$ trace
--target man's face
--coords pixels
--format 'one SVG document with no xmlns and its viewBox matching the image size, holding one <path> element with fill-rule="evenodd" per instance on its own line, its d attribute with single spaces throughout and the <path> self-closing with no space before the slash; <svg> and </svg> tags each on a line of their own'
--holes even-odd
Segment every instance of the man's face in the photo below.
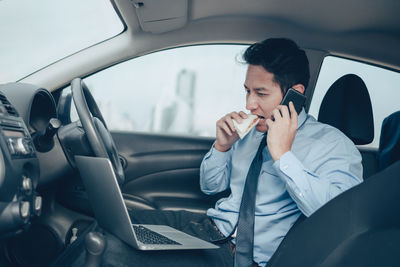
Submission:
<svg viewBox="0 0 400 267">
<path fill-rule="evenodd" d="M 272 112 L 281 102 L 283 97 L 281 89 L 279 85 L 274 80 L 274 75 L 266 70 L 261 66 L 249 65 L 247 71 L 246 78 L 244 86 L 246 91 L 246 107 L 251 113 L 251 114 L 259 116 L 261 119 L 257 125 L 256 130 L 260 132 L 267 132 L 267 128 L 265 120 L 272 117 Z"/>
</svg>

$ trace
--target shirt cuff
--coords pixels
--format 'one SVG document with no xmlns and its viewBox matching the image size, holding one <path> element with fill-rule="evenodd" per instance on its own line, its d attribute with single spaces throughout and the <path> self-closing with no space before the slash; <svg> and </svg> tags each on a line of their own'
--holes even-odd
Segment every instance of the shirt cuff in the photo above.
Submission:
<svg viewBox="0 0 400 267">
<path fill-rule="evenodd" d="M 290 185 L 293 183 L 299 188 L 307 188 L 307 185 L 303 183 L 307 183 L 304 178 L 304 174 L 307 173 L 312 175 L 312 173 L 307 171 L 304 166 L 290 150 L 280 157 L 280 159 L 276 161 L 273 165 L 275 169 L 285 181 Z"/>
<path fill-rule="evenodd" d="M 220 166 L 224 163 L 226 163 L 229 159 L 231 154 L 232 148 L 229 150 L 225 152 L 218 151 L 218 150 L 214 148 L 214 144 L 211 149 L 205 157 L 205 160 L 207 160 L 207 165 L 210 167 L 216 166 L 214 167 Z"/>
</svg>

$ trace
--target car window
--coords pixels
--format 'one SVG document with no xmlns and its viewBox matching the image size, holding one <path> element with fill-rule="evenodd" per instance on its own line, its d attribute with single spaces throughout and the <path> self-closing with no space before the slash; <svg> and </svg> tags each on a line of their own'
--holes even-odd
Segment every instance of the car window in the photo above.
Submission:
<svg viewBox="0 0 400 267">
<path fill-rule="evenodd" d="M 14 1 L 10 0 L 0 0 L 0 83 L 14 82 L 54 62 L 88 47 L 103 41 L 122 32 L 125 28 L 109 0 L 60 0 L 56 1 L 50 0 L 37 0 L 33 1 L 25 0 Z"/>
<path fill-rule="evenodd" d="M 329 56 L 324 59 L 317 82 L 309 111 L 309 113 L 317 118 L 320 105 L 324 96 L 331 85 L 339 78 L 347 74 L 357 74 L 365 83 L 371 98 L 374 120 L 374 139 L 372 143 L 366 146 L 375 148 L 379 146 L 379 142 L 381 126 L 383 119 L 394 112 L 400 110 L 400 96 L 399 92 L 400 88 L 400 73 L 359 62 L 337 57 Z"/>
<path fill-rule="evenodd" d="M 228 112 L 245 110 L 245 94 L 243 85 L 245 77 L 246 65 L 241 62 L 241 55 L 247 46 L 241 45 L 200 45 L 170 49 L 157 52 L 127 61 L 99 72 L 85 79 L 108 125 L 111 130 L 138 131 L 143 132 L 169 134 L 181 134 L 195 136 L 215 136 L 215 124 L 217 120 Z"/>
</svg>

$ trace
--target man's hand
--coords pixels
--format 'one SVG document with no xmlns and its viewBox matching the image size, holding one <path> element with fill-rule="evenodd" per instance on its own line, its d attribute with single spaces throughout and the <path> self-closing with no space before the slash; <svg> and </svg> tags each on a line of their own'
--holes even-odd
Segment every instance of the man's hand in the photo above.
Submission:
<svg viewBox="0 0 400 267">
<path fill-rule="evenodd" d="M 229 150 L 233 144 L 235 142 L 239 139 L 239 135 L 237 133 L 233 123 L 233 119 L 237 121 L 240 124 L 242 121 L 242 119 L 246 119 L 248 117 L 247 114 L 242 111 L 238 113 L 236 112 L 229 113 L 216 122 L 216 141 L 214 146 L 218 151 L 225 152 Z"/>
<path fill-rule="evenodd" d="M 274 161 L 279 160 L 282 155 L 288 151 L 290 151 L 297 131 L 298 121 L 298 115 L 296 111 L 292 102 L 290 102 L 289 107 L 291 115 L 289 115 L 289 111 L 286 105 L 280 105 L 273 111 L 273 115 L 275 120 L 267 119 L 266 122 L 268 128 L 267 137 L 267 144 L 270 154 Z"/>
</svg>

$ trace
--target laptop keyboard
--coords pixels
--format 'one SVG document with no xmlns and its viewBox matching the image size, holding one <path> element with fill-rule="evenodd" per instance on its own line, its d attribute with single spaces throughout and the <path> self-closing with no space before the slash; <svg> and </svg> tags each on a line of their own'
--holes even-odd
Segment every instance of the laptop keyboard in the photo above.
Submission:
<svg viewBox="0 0 400 267">
<path fill-rule="evenodd" d="M 133 225 L 133 226 L 137 239 L 144 244 L 164 244 L 181 245 L 181 244 L 170 239 L 145 227 L 141 226 Z"/>
</svg>

